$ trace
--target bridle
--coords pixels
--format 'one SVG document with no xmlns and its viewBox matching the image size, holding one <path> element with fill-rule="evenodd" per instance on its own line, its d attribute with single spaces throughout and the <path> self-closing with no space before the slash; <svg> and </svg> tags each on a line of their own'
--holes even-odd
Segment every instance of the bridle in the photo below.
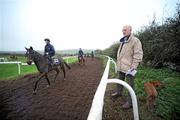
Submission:
<svg viewBox="0 0 180 120">
<path fill-rule="evenodd" d="M 34 60 L 34 52 L 31 53 L 29 49 L 28 49 L 26 53 L 27 60 L 27 64 L 31 65 Z M 31 56 L 31 54 L 32 54 L 32 55 Z"/>
</svg>

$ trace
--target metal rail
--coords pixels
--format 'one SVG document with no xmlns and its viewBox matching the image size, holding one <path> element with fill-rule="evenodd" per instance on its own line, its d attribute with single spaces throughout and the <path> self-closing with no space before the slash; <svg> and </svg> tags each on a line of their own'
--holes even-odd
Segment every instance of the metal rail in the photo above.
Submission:
<svg viewBox="0 0 180 120">
<path fill-rule="evenodd" d="M 0 62 L 0 64 L 17 64 L 18 66 L 18 73 L 20 76 L 21 71 L 20 66 L 21 62 L 19 61 L 11 61 L 13 62 L 10 61 L 8 62 Z"/>
<path fill-rule="evenodd" d="M 19 61 L 9 61 L 7 62 L 0 62 L 0 64 L 17 64 L 18 66 L 18 73 L 20 76 L 21 72 L 21 65 L 27 65 L 27 63 L 23 63 Z M 76 56 L 69 56 L 71 57 L 63 57 L 63 60 L 65 58 L 67 61 L 68 64 L 69 61 L 67 60 L 74 57 Z M 34 64 L 34 63 L 35 62 L 31 63 Z M 3 59 L 4 59 L 4 58 L 3 57 Z"/>
<path fill-rule="evenodd" d="M 137 101 L 135 93 L 131 87 L 130 85 L 129 85 L 125 82 L 119 79 L 108 79 L 109 70 L 110 66 L 110 62 L 114 63 L 115 67 L 115 72 L 117 72 L 117 66 L 114 60 L 108 56 L 104 56 L 103 54 L 103 56 L 108 58 L 107 64 L 102 77 L 99 85 L 94 96 L 92 104 L 87 120 L 102 120 L 102 114 L 104 102 L 104 96 L 107 84 L 110 83 L 117 83 L 122 85 L 127 88 L 132 98 L 133 109 L 134 119 L 135 120 L 139 120 L 139 116 L 138 111 Z"/>
</svg>

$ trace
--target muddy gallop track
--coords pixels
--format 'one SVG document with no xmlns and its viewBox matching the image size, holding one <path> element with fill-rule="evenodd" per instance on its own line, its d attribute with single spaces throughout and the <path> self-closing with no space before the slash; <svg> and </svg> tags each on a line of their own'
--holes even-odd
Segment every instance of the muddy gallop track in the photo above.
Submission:
<svg viewBox="0 0 180 120">
<path fill-rule="evenodd" d="M 86 120 L 91 106 L 94 95 L 101 78 L 103 72 L 103 68 L 101 60 L 96 59 L 92 62 L 90 58 L 86 58 L 86 62 L 85 66 L 80 66 L 77 64 L 71 64 L 71 70 L 67 70 L 67 76 L 66 80 L 63 80 L 63 73 L 61 72 L 58 77 L 56 81 L 53 80 L 55 73 L 51 72 L 49 76 L 51 84 L 50 87 L 47 87 L 47 81 L 44 79 L 41 80 L 37 89 L 37 94 L 35 95 L 32 94 L 32 86 L 36 79 L 37 74 L 29 75 L 13 80 L 0 81 L 0 108 L 1 120 L 59 120 Z"/>
</svg>

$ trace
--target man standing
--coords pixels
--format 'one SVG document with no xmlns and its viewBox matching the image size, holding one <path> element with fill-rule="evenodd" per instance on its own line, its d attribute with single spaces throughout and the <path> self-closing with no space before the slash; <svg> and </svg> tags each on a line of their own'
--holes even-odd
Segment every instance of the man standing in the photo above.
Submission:
<svg viewBox="0 0 180 120">
<path fill-rule="evenodd" d="M 125 25 L 122 30 L 123 34 L 123 38 L 120 39 L 120 45 L 119 49 L 117 53 L 117 66 L 119 74 L 119 79 L 123 80 L 123 82 L 126 78 L 128 84 L 134 89 L 134 83 L 135 75 L 131 73 L 135 72 L 139 64 L 142 60 L 143 56 L 142 46 L 140 40 L 134 36 L 133 35 L 131 32 L 132 32 L 132 27 L 129 25 Z M 112 98 L 116 98 L 122 95 L 123 87 L 122 85 L 117 84 L 117 86 L 116 91 L 112 94 L 111 95 Z M 129 93 L 127 101 L 122 107 L 126 109 L 128 109 L 132 107 L 132 102 L 130 94 Z"/>
<path fill-rule="evenodd" d="M 93 62 L 94 58 L 94 51 L 91 51 L 91 59 Z"/>
</svg>

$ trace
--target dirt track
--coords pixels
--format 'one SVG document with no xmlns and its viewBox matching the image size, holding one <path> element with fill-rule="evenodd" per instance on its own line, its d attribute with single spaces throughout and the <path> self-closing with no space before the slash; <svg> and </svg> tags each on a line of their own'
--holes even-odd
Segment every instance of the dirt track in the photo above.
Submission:
<svg viewBox="0 0 180 120">
<path fill-rule="evenodd" d="M 49 78 L 50 78 L 51 86 L 47 88 L 47 83 L 45 79 L 42 79 L 39 83 L 37 90 L 37 94 L 35 95 L 32 94 L 32 86 L 36 79 L 35 76 L 37 75 L 30 75 L 20 78 L 16 80 L 4 81 L 0 81 L 0 119 L 5 120 L 3 119 L 12 120 L 86 120 L 90 109 L 93 97 L 98 85 L 102 75 L 103 69 L 101 60 L 96 59 L 92 61 L 88 58 L 86 58 L 86 66 L 80 66 L 76 64 L 71 65 L 72 70 L 67 70 L 67 76 L 66 80 L 63 80 L 63 76 L 62 71 L 55 82 L 53 79 L 55 73 L 50 73 Z"/>
</svg>

